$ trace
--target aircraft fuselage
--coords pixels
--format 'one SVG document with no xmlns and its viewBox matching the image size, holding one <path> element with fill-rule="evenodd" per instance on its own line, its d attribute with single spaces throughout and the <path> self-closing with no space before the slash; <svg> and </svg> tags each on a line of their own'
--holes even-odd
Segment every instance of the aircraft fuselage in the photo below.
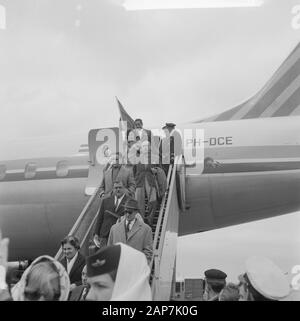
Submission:
<svg viewBox="0 0 300 321">
<path fill-rule="evenodd" d="M 195 124 L 190 124 L 181 128 L 204 128 L 204 157 L 210 157 L 219 163 L 218 167 L 203 171 L 203 164 L 196 164 L 186 168 L 186 200 L 189 209 L 180 213 L 179 224 L 179 235 L 185 235 L 242 223 L 297 211 L 300 207 L 300 137 L 299 126 L 300 116 Z M 2 149 L 0 160 L 0 226 L 4 235 L 10 237 L 10 260 L 33 258 L 42 254 L 54 255 L 59 247 L 60 241 L 69 231 L 89 198 L 85 194 L 85 189 L 88 183 L 89 161 L 88 147 L 84 144 L 78 152 L 80 144 L 87 142 L 87 135 L 73 140 L 63 138 L 50 143 L 42 139 L 34 145 L 31 141 L 31 149 L 18 141 L 17 145 L 10 143 Z M 183 139 L 184 147 L 188 147 L 189 142 Z M 195 142 L 195 147 L 200 146 L 202 142 Z"/>
</svg>

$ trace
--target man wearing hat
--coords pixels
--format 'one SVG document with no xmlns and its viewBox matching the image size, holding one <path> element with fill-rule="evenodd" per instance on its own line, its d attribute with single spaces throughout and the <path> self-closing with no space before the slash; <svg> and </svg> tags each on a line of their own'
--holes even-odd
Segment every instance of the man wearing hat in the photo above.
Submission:
<svg viewBox="0 0 300 321">
<path fill-rule="evenodd" d="M 140 251 L 144 253 L 149 264 L 151 260 L 153 252 L 153 244 L 152 231 L 149 225 L 145 224 L 139 212 L 139 208 L 138 203 L 135 199 L 128 199 L 124 205 L 125 213 L 125 219 L 121 220 L 111 227 L 107 245 L 112 245 L 120 242 L 128 245 L 135 249 Z"/>
<path fill-rule="evenodd" d="M 175 128 L 176 125 L 173 123 L 166 123 L 166 124 L 162 129 L 164 130 L 165 136 L 162 140 L 161 143 L 161 147 L 162 163 L 164 167 L 164 168 L 167 172 L 169 164 L 173 164 L 174 162 L 175 157 L 183 154 L 182 139 L 180 134 Z"/>
<path fill-rule="evenodd" d="M 216 269 L 209 269 L 204 272 L 205 276 L 205 286 L 203 298 L 204 301 L 217 301 L 219 298 L 219 293 L 222 291 L 226 284 L 226 280 L 227 274 L 220 270 Z"/>
<path fill-rule="evenodd" d="M 247 259 L 246 264 L 246 273 L 239 277 L 240 283 L 240 293 L 242 301 L 277 301 L 283 299 L 288 296 L 290 292 L 290 288 L 288 280 L 286 276 L 279 267 L 267 258 L 261 257 L 252 257 Z"/>
</svg>

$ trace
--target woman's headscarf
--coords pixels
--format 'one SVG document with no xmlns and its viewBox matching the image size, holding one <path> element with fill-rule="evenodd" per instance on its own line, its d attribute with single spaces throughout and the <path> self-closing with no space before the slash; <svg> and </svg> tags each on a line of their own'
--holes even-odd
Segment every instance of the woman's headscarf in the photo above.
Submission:
<svg viewBox="0 0 300 321">
<path fill-rule="evenodd" d="M 152 296 L 151 289 L 149 283 L 150 269 L 147 263 L 146 257 L 143 253 L 132 248 L 122 243 L 116 243 L 121 245 L 121 250 L 120 259 L 113 291 L 111 301 L 152 301 Z"/>
<path fill-rule="evenodd" d="M 14 301 L 25 301 L 24 297 L 24 293 L 26 285 L 26 282 L 28 275 L 36 264 L 43 262 L 48 261 L 52 262 L 55 266 L 59 274 L 60 294 L 59 301 L 67 301 L 70 289 L 70 282 L 69 277 L 65 269 L 62 264 L 53 258 L 49 256 L 44 255 L 39 257 L 33 261 L 31 265 L 25 270 L 20 280 L 12 289 L 12 296 Z"/>
</svg>

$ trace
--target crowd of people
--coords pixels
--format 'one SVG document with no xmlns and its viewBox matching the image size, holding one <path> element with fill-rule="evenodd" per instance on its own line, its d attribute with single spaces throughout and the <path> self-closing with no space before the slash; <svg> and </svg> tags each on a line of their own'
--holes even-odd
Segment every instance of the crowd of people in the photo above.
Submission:
<svg viewBox="0 0 300 321">
<path fill-rule="evenodd" d="M 170 140 L 173 137 L 175 124 L 168 123 L 164 128 L 169 128 L 168 143 L 166 138 L 153 145 L 155 139 L 152 135 L 150 131 L 143 128 L 143 123 L 141 119 L 135 119 L 135 128 L 127 132 L 128 149 L 126 163 L 123 156 L 119 152 L 111 155 L 107 165 L 103 169 L 103 175 L 99 190 L 99 195 L 102 200 L 100 208 L 98 213 L 94 231 L 93 240 L 95 247 L 91 252 L 120 242 L 128 245 L 135 249 L 144 253 L 149 265 L 151 261 L 153 252 L 153 245 L 152 226 L 156 211 L 167 187 L 167 167 L 164 168 L 162 161 L 164 153 L 158 152 L 166 148 L 159 147 L 168 144 L 172 147 L 169 149 L 170 163 L 174 160 L 175 155 L 174 148 L 174 139 Z"/>
<path fill-rule="evenodd" d="M 96 247 L 86 259 L 80 251 L 79 241 L 75 236 L 69 235 L 64 238 L 61 243 L 63 258 L 58 261 L 49 256 L 42 256 L 35 259 L 25 271 L 20 280 L 11 289 L 7 271 L 8 239 L 0 239 L 0 300 L 32 301 L 45 300 L 75 301 L 80 300 L 151 300 L 151 291 L 149 283 L 150 271 L 150 264 L 153 253 L 153 239 L 151 227 L 155 213 L 161 199 L 165 192 L 167 183 L 166 173 L 170 163 L 174 162 L 175 154 L 179 151 L 174 150 L 174 130 L 175 124 L 168 123 L 164 128 L 168 134 L 158 145 L 150 144 L 155 140 L 150 131 L 143 129 L 143 122 L 138 118 L 135 122 L 135 128 L 128 132 L 128 162 L 123 162 L 124 156 L 119 153 L 112 154 L 109 161 L 104 168 L 102 180 L 99 190 L 99 195 L 102 199 L 95 226 L 93 240 Z M 168 157 L 161 152 L 168 149 L 169 165 L 164 167 L 161 159 Z"/>
<path fill-rule="evenodd" d="M 86 257 L 82 263 L 81 255 L 78 251 L 77 245 L 78 240 L 74 237 L 68 236 L 62 243 L 64 248 L 70 247 L 68 252 L 64 251 L 64 257 L 60 262 L 49 256 L 43 255 L 34 260 L 24 272 L 21 278 L 16 284 L 12 285 L 9 281 L 9 274 L 7 270 L 8 246 L 8 239 L 2 239 L 0 234 L 0 301 L 82 301 L 86 300 L 91 301 L 106 301 L 113 300 L 136 301 L 140 300 L 151 301 L 151 291 L 149 283 L 149 278 L 150 270 L 145 255 L 142 253 L 125 244 L 121 243 L 115 245 L 104 247 L 94 254 Z M 70 248 L 73 247 L 74 256 L 72 258 Z"/>
<path fill-rule="evenodd" d="M 150 269 L 145 254 L 122 242 L 112 245 L 103 247 L 95 253 L 86 257 L 83 261 L 78 246 L 78 240 L 74 237 L 68 236 L 61 242 L 64 250 L 64 259 L 58 261 L 49 256 L 43 255 L 34 260 L 25 271 L 18 283 L 13 286 L 10 284 L 7 269 L 8 247 L 9 243 L 8 239 L 2 239 L 0 234 L 0 301 L 98 301 L 152 301 L 151 289 L 149 283 Z M 205 271 L 203 301 L 277 301 L 286 298 L 290 292 L 290 286 L 285 274 L 275 263 L 265 257 L 251 257 L 245 261 L 245 272 L 239 276 L 237 284 L 226 282 L 227 274 L 220 270 L 212 269 Z"/>
<path fill-rule="evenodd" d="M 165 137 L 161 139 L 157 136 L 153 136 L 151 132 L 143 128 L 143 123 L 141 119 L 135 119 L 135 127 L 127 132 L 127 155 L 123 155 L 119 152 L 112 154 L 103 170 L 103 178 L 100 187 L 99 193 L 101 197 L 110 197 L 114 194 L 115 182 L 122 183 L 124 192 L 126 196 L 137 200 L 139 206 L 140 214 L 145 221 L 151 225 L 160 200 L 164 194 L 166 188 L 169 165 L 174 162 L 175 157 L 182 154 L 182 142 L 180 134 L 175 129 L 175 124 L 169 122 L 163 127 L 165 131 Z M 148 213 L 146 218 L 146 198 Z M 123 198 L 123 195 L 119 197 L 119 192 L 117 198 Z"/>
</svg>

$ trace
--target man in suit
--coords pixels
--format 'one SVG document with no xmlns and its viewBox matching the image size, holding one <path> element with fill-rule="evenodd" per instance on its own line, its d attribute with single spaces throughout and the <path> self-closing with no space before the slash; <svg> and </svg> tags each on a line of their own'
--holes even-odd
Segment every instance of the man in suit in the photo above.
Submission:
<svg viewBox="0 0 300 321">
<path fill-rule="evenodd" d="M 134 167 L 134 175 L 136 186 L 135 199 L 137 200 L 142 217 L 145 218 L 145 198 L 147 195 L 148 201 L 148 206 L 149 212 L 147 217 L 149 224 L 151 224 L 158 204 L 157 201 L 157 189 L 155 176 L 154 171 L 159 162 L 158 156 L 156 152 L 151 153 L 151 148 L 149 142 L 145 141 L 142 144 L 141 152 L 141 156 L 138 163 Z"/>
<path fill-rule="evenodd" d="M 149 225 L 145 224 L 139 212 L 138 202 L 134 199 L 128 199 L 125 204 L 125 219 L 124 219 L 112 226 L 109 236 L 107 245 L 109 246 L 115 244 L 119 242 L 126 244 L 131 247 L 144 253 L 146 257 L 149 265 L 152 258 L 153 250 L 153 242 L 152 231 Z"/>
<path fill-rule="evenodd" d="M 134 129 L 129 132 L 128 137 L 128 141 L 135 141 L 135 142 L 139 141 L 143 142 L 144 141 L 149 141 L 147 142 L 151 143 L 152 134 L 151 131 L 143 128 L 143 123 L 142 119 L 136 119 L 134 123 Z"/>
<path fill-rule="evenodd" d="M 112 225 L 114 225 L 119 217 L 123 214 L 124 208 L 123 206 L 128 198 L 125 193 L 125 189 L 122 181 L 115 181 L 114 186 L 113 195 L 103 200 L 98 214 L 94 232 L 94 243 L 100 248 L 107 245 L 107 241 Z"/>
<path fill-rule="evenodd" d="M 69 276 L 70 280 L 70 292 L 77 286 L 82 284 L 81 276 L 83 268 L 85 264 L 85 259 L 83 255 L 79 252 L 80 248 L 79 240 L 75 237 L 71 236 L 67 236 L 61 241 L 62 250 L 64 254 L 64 258 L 60 262 L 65 268 Z"/>
<path fill-rule="evenodd" d="M 89 286 L 87 282 L 87 266 L 85 265 L 82 271 L 82 285 L 76 286 L 76 287 L 71 293 L 69 299 L 69 301 L 84 301 L 87 295 L 89 290 Z"/>
<path fill-rule="evenodd" d="M 132 168 L 122 165 L 120 160 L 121 156 L 120 152 L 112 156 L 110 163 L 107 167 L 104 168 L 103 173 L 103 178 L 101 183 L 99 192 L 101 197 L 105 196 L 110 197 L 113 190 L 113 182 L 117 180 L 122 182 L 124 186 L 125 190 L 125 194 L 128 196 L 133 197 L 135 192 L 135 182 L 133 174 Z"/>
</svg>

